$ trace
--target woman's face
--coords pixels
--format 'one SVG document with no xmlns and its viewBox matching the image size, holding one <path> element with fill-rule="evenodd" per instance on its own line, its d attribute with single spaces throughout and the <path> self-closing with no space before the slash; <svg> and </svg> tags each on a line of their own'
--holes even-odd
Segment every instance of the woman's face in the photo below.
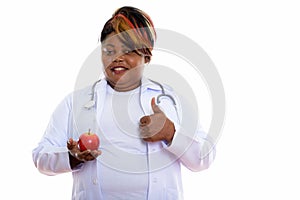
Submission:
<svg viewBox="0 0 300 200">
<path fill-rule="evenodd" d="M 104 66 L 104 73 L 108 82 L 115 90 L 120 91 L 128 91 L 137 88 L 140 84 L 141 78 L 142 78 L 145 61 L 145 57 L 142 55 L 140 55 L 131 49 L 124 45 L 115 33 L 110 33 L 107 37 L 102 43 L 102 62 Z"/>
</svg>

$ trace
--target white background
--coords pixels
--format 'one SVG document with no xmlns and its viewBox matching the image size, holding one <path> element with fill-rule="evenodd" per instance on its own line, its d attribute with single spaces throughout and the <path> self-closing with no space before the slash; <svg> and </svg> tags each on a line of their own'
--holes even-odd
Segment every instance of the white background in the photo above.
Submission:
<svg viewBox="0 0 300 200">
<path fill-rule="evenodd" d="M 240 1 L 236 0 L 222 1 L 153 1 L 128 1 L 124 4 L 119 1 L 46 1 L 1 1 L 0 6 L 1 35 L 0 40 L 1 121 L 1 148 L 2 152 L 0 169 L 1 195 L 7 199 L 70 199 L 72 180 L 70 174 L 49 177 L 39 173 L 33 165 L 31 152 L 41 138 L 53 110 L 66 94 L 73 90 L 76 77 L 87 55 L 95 48 L 102 26 L 116 8 L 125 5 L 133 5 L 147 12 L 152 18 L 156 27 L 174 30 L 183 34 L 197 42 L 208 54 L 216 65 L 224 84 L 226 96 L 226 119 L 221 138 L 218 143 L 216 160 L 209 170 L 198 173 L 184 171 L 184 185 L 186 200 L 213 199 L 299 199 L 300 162 L 299 160 L 300 146 L 298 141 L 300 101 L 299 88 L 300 46 L 299 7 L 296 0 L 269 1 L 265 0 Z"/>
</svg>

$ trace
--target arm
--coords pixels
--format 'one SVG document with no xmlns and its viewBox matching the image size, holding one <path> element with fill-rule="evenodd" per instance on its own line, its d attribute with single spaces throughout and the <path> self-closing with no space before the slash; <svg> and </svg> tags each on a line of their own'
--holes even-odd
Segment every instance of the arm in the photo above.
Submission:
<svg viewBox="0 0 300 200">
<path fill-rule="evenodd" d="M 215 155 L 215 148 L 213 144 L 201 129 L 196 130 L 196 133 L 194 137 L 192 137 L 188 134 L 187 134 L 181 129 L 179 125 L 175 125 L 177 131 L 176 131 L 173 139 L 171 144 L 165 148 L 178 157 L 179 157 L 181 162 L 189 169 L 193 171 L 200 171 L 206 169 L 210 166 L 214 159 Z"/>
<path fill-rule="evenodd" d="M 69 154 L 68 149 L 66 144 L 68 140 L 69 127 L 69 123 L 71 114 L 70 110 L 70 96 L 60 103 L 52 115 L 50 121 L 43 137 L 36 148 L 32 151 L 33 160 L 35 165 L 41 173 L 48 175 L 55 175 L 61 173 L 72 171 L 69 161 Z"/>
<path fill-rule="evenodd" d="M 210 166 L 214 159 L 215 155 L 215 147 L 213 141 L 209 138 L 208 134 L 204 132 L 200 125 L 198 117 L 197 109 L 193 108 L 189 102 L 183 98 L 180 99 L 173 93 L 170 94 L 175 98 L 177 105 L 177 111 L 171 102 L 166 99 L 161 106 L 166 115 L 174 124 L 175 128 L 175 132 L 173 137 L 172 142 L 165 146 L 166 149 L 178 157 L 182 163 L 189 169 L 193 171 L 200 171 L 206 169 Z"/>
</svg>

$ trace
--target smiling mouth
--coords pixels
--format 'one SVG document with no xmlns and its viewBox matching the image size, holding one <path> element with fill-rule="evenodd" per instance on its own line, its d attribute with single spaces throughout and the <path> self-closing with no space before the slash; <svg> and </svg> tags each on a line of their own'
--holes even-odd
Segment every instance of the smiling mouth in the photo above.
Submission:
<svg viewBox="0 0 300 200">
<path fill-rule="evenodd" d="M 113 73 L 117 74 L 122 73 L 130 69 L 127 68 L 122 66 L 115 66 L 117 67 L 113 67 L 110 69 Z"/>
</svg>

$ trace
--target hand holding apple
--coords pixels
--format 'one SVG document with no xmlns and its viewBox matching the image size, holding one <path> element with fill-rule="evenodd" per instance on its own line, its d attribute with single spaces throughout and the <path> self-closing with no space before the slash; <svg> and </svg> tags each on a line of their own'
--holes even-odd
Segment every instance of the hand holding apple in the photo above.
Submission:
<svg viewBox="0 0 300 200">
<path fill-rule="evenodd" d="M 102 153 L 100 149 L 99 151 L 98 148 L 94 150 L 89 149 L 85 150 L 81 150 L 79 144 L 79 140 L 78 142 L 73 140 L 71 137 L 67 143 L 67 147 L 69 151 L 69 152 L 75 160 L 84 161 L 82 162 L 94 160 L 96 158 Z M 99 143 L 100 145 L 100 142 Z"/>
<path fill-rule="evenodd" d="M 99 137 L 95 133 L 91 133 L 90 130 L 86 133 L 83 133 L 79 138 L 79 142 L 78 140 L 80 150 L 82 151 L 89 150 L 98 150 L 100 143 Z"/>
</svg>

